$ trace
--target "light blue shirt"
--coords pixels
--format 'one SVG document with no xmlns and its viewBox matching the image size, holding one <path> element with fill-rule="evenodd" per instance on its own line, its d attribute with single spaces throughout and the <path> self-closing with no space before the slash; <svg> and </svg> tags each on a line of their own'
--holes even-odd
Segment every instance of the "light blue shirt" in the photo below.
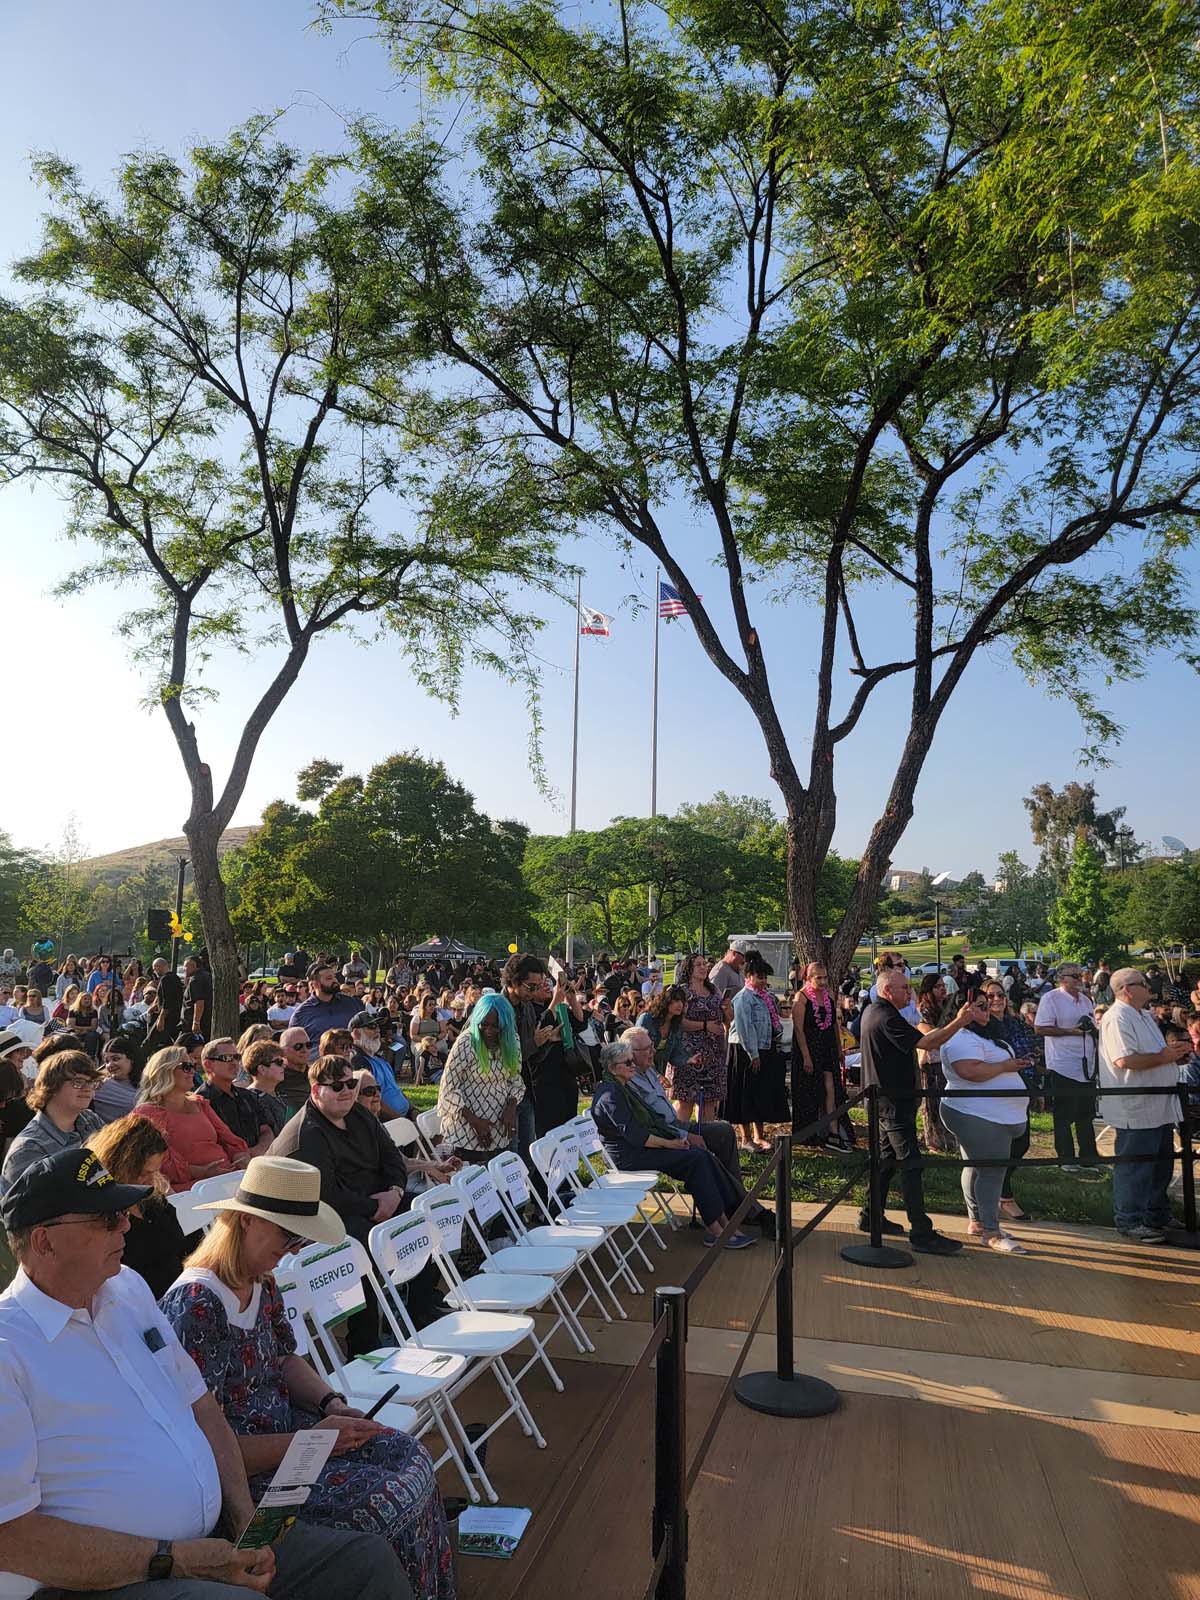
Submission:
<svg viewBox="0 0 1200 1600">
<path fill-rule="evenodd" d="M 740 1045 L 753 1058 L 757 1058 L 772 1045 L 773 1025 L 770 1011 L 765 1001 L 747 984 L 732 997 L 733 1023 L 730 1039 Z"/>
</svg>

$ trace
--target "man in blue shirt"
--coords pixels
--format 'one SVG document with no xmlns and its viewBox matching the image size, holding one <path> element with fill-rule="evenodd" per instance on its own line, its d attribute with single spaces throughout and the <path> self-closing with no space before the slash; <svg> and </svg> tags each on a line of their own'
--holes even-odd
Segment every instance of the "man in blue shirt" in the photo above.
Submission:
<svg viewBox="0 0 1200 1600">
<path fill-rule="evenodd" d="M 734 1182 L 740 1199 L 745 1197 L 737 1151 L 735 1131 L 730 1123 L 716 1120 L 706 1120 L 695 1127 L 681 1123 L 670 1101 L 654 1064 L 655 1051 L 647 1030 L 635 1027 L 627 1030 L 620 1038 L 632 1048 L 635 1071 L 628 1085 L 659 1118 L 678 1129 L 694 1148 L 707 1148 Z M 774 1234 L 774 1213 L 753 1203 L 747 1214 L 746 1224 L 760 1228 L 765 1234 Z"/>
<path fill-rule="evenodd" d="M 387 1121 L 395 1117 L 410 1117 L 412 1109 L 411 1104 L 398 1085 L 393 1069 L 381 1051 L 381 1035 L 378 1021 L 372 1013 L 360 1010 L 351 1020 L 349 1025 L 354 1048 L 351 1064 L 355 1071 L 369 1070 L 379 1084 L 384 1111 L 382 1120 Z"/>
<path fill-rule="evenodd" d="M 336 960 L 322 956 L 307 969 L 311 994 L 295 1008 L 291 1020 L 291 1028 L 302 1027 L 309 1040 L 310 1060 L 316 1060 L 320 1037 L 328 1030 L 349 1028 L 353 1018 L 361 1011 L 361 1003 L 353 997 L 339 992 Z"/>
</svg>

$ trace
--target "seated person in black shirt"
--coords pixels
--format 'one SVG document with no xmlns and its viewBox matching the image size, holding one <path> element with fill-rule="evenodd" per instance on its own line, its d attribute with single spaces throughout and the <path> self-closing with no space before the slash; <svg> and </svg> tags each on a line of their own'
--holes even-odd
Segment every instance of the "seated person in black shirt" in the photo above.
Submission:
<svg viewBox="0 0 1200 1600">
<path fill-rule="evenodd" d="M 321 1199 L 339 1215 L 348 1233 L 365 1245 L 371 1227 L 409 1207 L 406 1186 L 409 1167 L 425 1172 L 434 1184 L 446 1182 L 460 1163 L 407 1162 L 378 1119 L 357 1101 L 357 1086 L 352 1066 L 341 1056 L 321 1056 L 309 1068 L 310 1097 L 270 1145 L 269 1154 L 299 1159 L 317 1168 L 321 1175 Z M 437 1313 L 435 1286 L 441 1279 L 431 1260 L 408 1287 L 408 1310 L 419 1327 Z M 357 1355 L 372 1351 L 379 1343 L 378 1315 L 369 1293 L 367 1306 L 346 1323 L 350 1350 Z"/>
<path fill-rule="evenodd" d="M 237 1086 L 234 1081 L 241 1068 L 241 1059 L 232 1038 L 216 1038 L 203 1045 L 199 1061 L 206 1081 L 198 1092 L 227 1127 L 247 1144 L 248 1158 L 266 1154 L 274 1135 L 253 1091 Z"/>
<path fill-rule="evenodd" d="M 911 988 L 902 968 L 891 967 L 879 973 L 877 999 L 866 1007 L 860 1018 L 861 1084 L 878 1084 L 879 1119 L 883 1157 L 893 1156 L 909 1221 L 911 1246 L 915 1251 L 943 1255 L 955 1254 L 963 1245 L 936 1232 L 924 1206 L 922 1167 L 916 1122 L 919 1093 L 915 1051 L 936 1049 L 969 1023 L 985 1024 L 988 1014 L 986 1004 L 973 1001 L 963 1005 L 950 1023 L 936 1030 L 924 1023 L 913 1025 L 900 1012 L 911 1001 Z M 885 1210 L 892 1173 L 886 1170 L 881 1178 L 882 1204 Z M 902 1234 L 901 1226 L 884 1219 L 884 1233 Z M 864 1208 L 858 1223 L 862 1231 L 869 1231 L 869 1218 Z"/>
</svg>

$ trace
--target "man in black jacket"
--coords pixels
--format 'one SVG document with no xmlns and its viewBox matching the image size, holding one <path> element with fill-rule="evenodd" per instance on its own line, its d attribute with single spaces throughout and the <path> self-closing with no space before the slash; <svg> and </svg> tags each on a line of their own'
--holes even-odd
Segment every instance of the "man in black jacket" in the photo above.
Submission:
<svg viewBox="0 0 1200 1600">
<path fill-rule="evenodd" d="M 409 1166 L 379 1121 L 355 1100 L 357 1091 L 353 1071 L 345 1059 L 322 1056 L 309 1067 L 310 1099 L 272 1142 L 268 1154 L 306 1161 L 321 1173 L 321 1199 L 338 1213 L 348 1232 L 365 1245 L 371 1228 L 409 1206 L 406 1189 Z M 408 1309 L 418 1327 L 438 1313 L 436 1292 L 437 1272 L 431 1261 L 408 1287 Z M 346 1328 L 352 1354 L 368 1353 L 379 1344 L 378 1312 L 369 1295 L 366 1309 L 351 1318 Z M 446 1182 L 457 1164 L 412 1162 L 413 1169 L 425 1172 L 434 1183 Z"/>
<path fill-rule="evenodd" d="M 173 1043 L 179 1034 L 184 993 L 183 983 L 163 957 L 154 959 L 152 967 L 157 993 L 156 1009 L 151 1013 L 145 1045 L 147 1057 L 155 1051 Z"/>
</svg>

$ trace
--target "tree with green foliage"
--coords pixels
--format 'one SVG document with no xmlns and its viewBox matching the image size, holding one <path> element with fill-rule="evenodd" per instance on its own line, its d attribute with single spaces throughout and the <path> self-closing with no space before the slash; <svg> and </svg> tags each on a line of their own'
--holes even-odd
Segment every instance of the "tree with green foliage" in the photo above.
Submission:
<svg viewBox="0 0 1200 1600">
<path fill-rule="evenodd" d="M 184 162 L 152 149 L 125 159 L 110 190 L 91 191 L 74 165 L 50 155 L 34 162 L 52 205 L 41 248 L 15 266 L 28 297 L 0 300 L 0 482 L 26 479 L 57 486 L 66 500 L 68 534 L 98 551 L 63 588 L 92 595 L 99 580 L 128 585 L 137 598 L 120 625 L 177 745 L 192 802 L 184 826 L 215 982 L 215 1026 L 232 1033 L 237 1019 L 237 950 L 218 859 L 218 841 L 241 799 L 261 738 L 323 635 L 359 626 L 398 643 L 417 682 L 451 698 L 468 659 L 531 686 L 526 645 L 539 620 L 511 603 L 513 583 L 540 590 L 556 581 L 549 515 L 518 452 L 500 439 L 444 473 L 426 447 L 424 402 L 408 395 L 405 378 L 428 344 L 384 279 L 369 216 L 348 197 L 344 159 L 303 155 L 276 138 L 274 119 L 256 119 L 220 144 L 199 146 Z M 217 649 L 269 663 L 266 687 L 238 707 L 241 724 L 228 770 L 219 778 L 205 757 L 197 715 L 211 688 L 204 669 Z"/>
<path fill-rule="evenodd" d="M 33 939 L 52 939 L 61 957 L 71 941 L 82 941 L 95 917 L 98 903 L 97 891 L 81 869 L 87 854 L 80 840 L 75 815 L 68 817 L 58 849 L 37 864 L 24 878 L 21 894 L 19 917 L 19 930 Z"/>
<path fill-rule="evenodd" d="M 1122 911 L 1126 931 L 1131 938 L 1144 941 L 1153 948 L 1171 977 L 1176 979 L 1184 963 L 1183 949 L 1200 947 L 1200 858 L 1194 852 L 1184 859 L 1140 864 L 1123 875 L 1128 888 Z"/>
<path fill-rule="evenodd" d="M 1042 945 L 1049 936 L 1051 906 L 1054 899 L 1054 883 L 1050 875 L 1039 868 L 1032 870 L 1023 863 L 1015 852 L 1005 852 L 999 858 L 997 877 L 1000 888 L 983 896 L 972 924 L 972 939 L 977 944 L 998 944 L 1010 948 L 1015 956 L 1021 956 L 1027 949 Z"/>
<path fill-rule="evenodd" d="M 1046 782 L 1037 784 L 1023 802 L 1028 813 L 1034 842 L 1041 849 L 1041 866 L 1054 875 L 1059 886 L 1064 885 L 1073 863 L 1073 848 L 1078 840 L 1085 839 L 1109 865 L 1117 865 L 1123 851 L 1126 862 L 1132 862 L 1140 848 L 1132 839 L 1130 830 L 1122 826 L 1126 807 L 1105 811 L 1098 809 L 1095 782 L 1083 784 L 1071 780 L 1059 792 Z"/>
<path fill-rule="evenodd" d="M 372 19 L 392 49 L 397 68 L 454 106 L 454 127 L 364 128 L 358 148 L 371 182 L 362 204 L 392 300 L 402 299 L 439 369 L 428 400 L 438 451 L 465 470 L 486 440 L 514 450 L 563 529 L 606 530 L 625 551 L 643 551 L 680 593 L 702 648 L 759 726 L 786 816 L 789 922 L 803 951 L 843 967 L 870 917 L 884 870 L 912 816 L 916 786 L 955 691 L 979 651 L 1005 652 L 1029 678 L 1080 707 L 1097 751 L 1117 735 L 1094 686 L 1143 671 L 1150 646 L 1191 647 L 1197 624 L 1183 575 L 1199 509 L 1200 306 L 1193 218 L 1200 213 L 1199 57 L 1187 8 L 975 0 L 935 9 L 901 0 L 868 8 L 774 0 L 683 0 L 669 9 L 633 0 L 605 13 L 512 0 L 322 0 L 323 20 Z M 828 946 L 818 907 L 818 880 L 837 825 L 838 756 L 877 698 L 900 756 L 878 765 L 882 801 L 846 911 Z M 756 620 L 757 608 L 779 598 L 813 608 L 770 662 Z M 862 593 L 882 589 L 892 606 L 863 626 Z M 784 724 L 808 715 L 802 754 Z M 808 712 L 795 700 L 812 672 Z"/>
<path fill-rule="evenodd" d="M 8 833 L 0 832 L 0 943 L 15 945 L 28 884 L 40 867 L 37 855 L 14 846 Z"/>
<path fill-rule="evenodd" d="M 1092 965 L 1101 957 L 1111 957 L 1117 954 L 1121 943 L 1108 890 L 1103 857 L 1084 835 L 1076 838 L 1065 888 L 1057 898 L 1050 919 L 1050 930 L 1056 952 L 1066 960 Z"/>
</svg>

